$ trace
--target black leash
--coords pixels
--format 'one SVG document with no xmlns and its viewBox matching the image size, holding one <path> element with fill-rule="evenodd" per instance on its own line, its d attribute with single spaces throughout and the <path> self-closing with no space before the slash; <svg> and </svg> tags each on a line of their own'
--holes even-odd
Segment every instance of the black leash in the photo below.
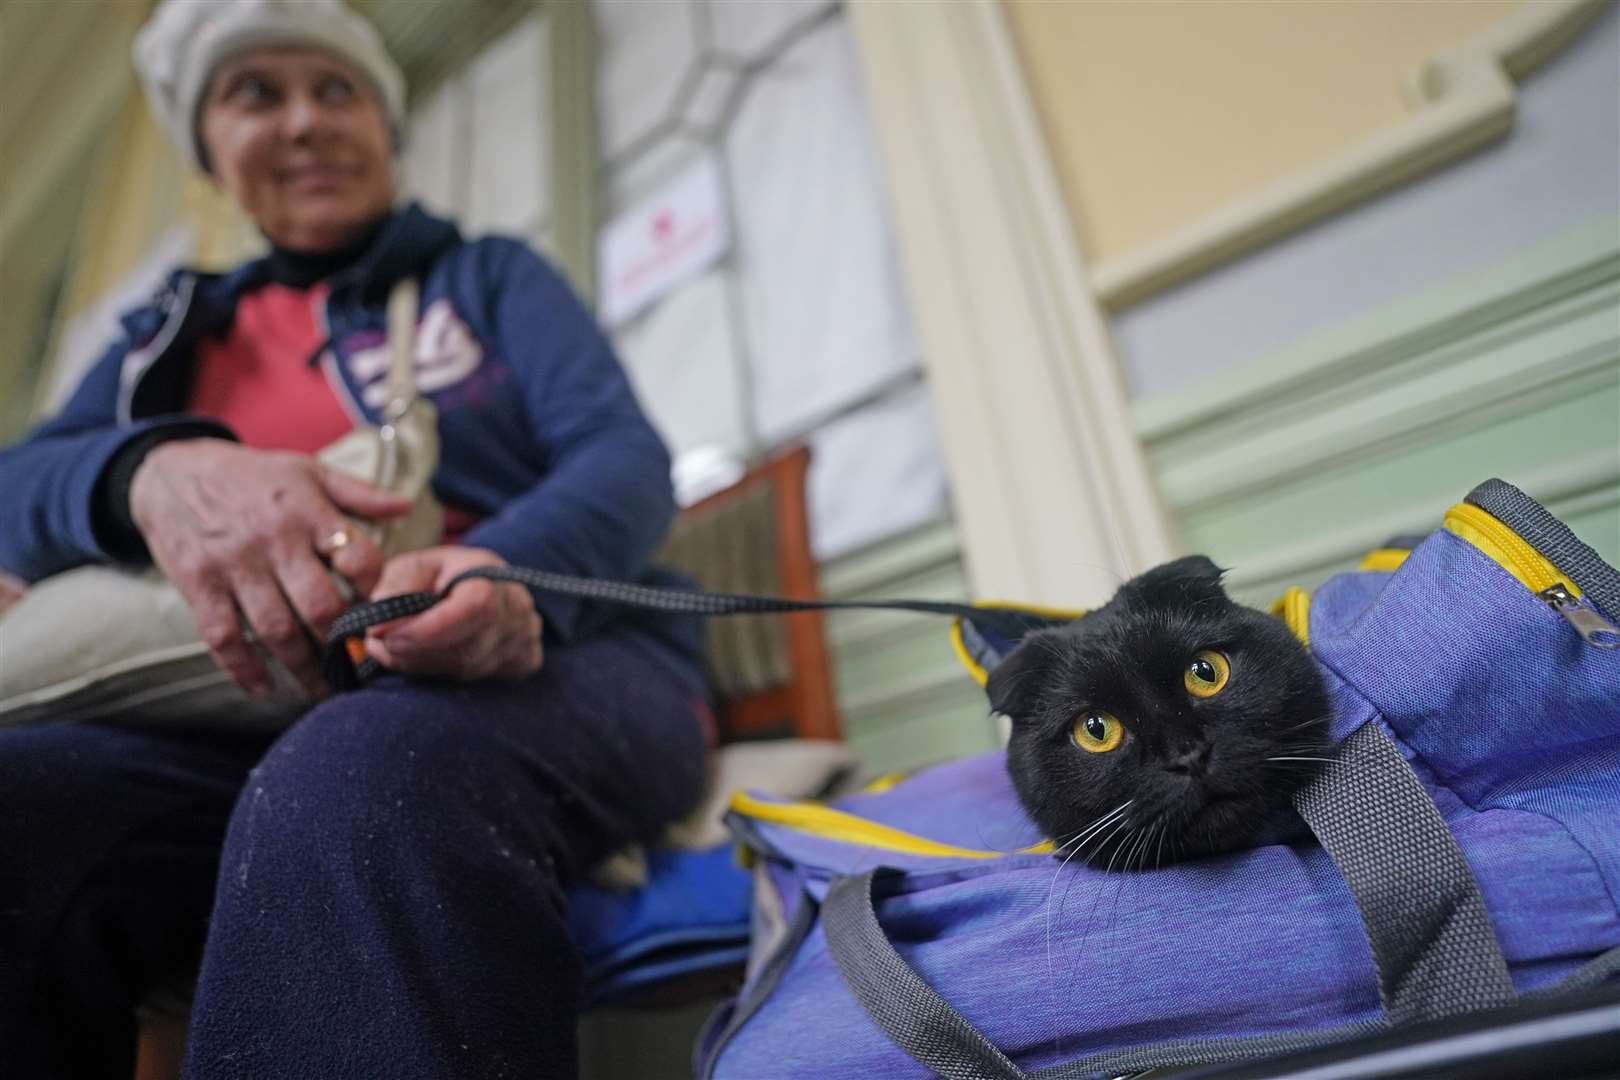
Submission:
<svg viewBox="0 0 1620 1080">
<path fill-rule="evenodd" d="M 558 594 L 628 607 L 699 616 L 781 613 L 834 609 L 895 610 L 962 617 L 999 630 L 1016 638 L 1035 628 L 1058 624 L 1064 620 L 1007 607 L 977 607 L 965 604 L 926 600 L 816 601 L 647 586 L 633 583 L 596 579 L 512 566 L 492 566 L 473 568 L 455 577 L 442 591 L 412 593 L 354 605 L 336 620 L 327 634 L 322 664 L 328 683 L 338 690 L 355 689 L 381 668 L 365 654 L 362 639 L 368 627 L 424 612 L 445 598 L 459 583 L 476 578 L 519 583 L 536 592 Z"/>
</svg>

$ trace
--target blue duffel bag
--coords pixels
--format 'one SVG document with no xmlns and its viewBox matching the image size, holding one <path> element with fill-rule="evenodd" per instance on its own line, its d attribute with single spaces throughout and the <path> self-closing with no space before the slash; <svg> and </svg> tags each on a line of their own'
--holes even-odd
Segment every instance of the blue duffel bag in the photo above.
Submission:
<svg viewBox="0 0 1620 1080">
<path fill-rule="evenodd" d="M 754 943 L 742 994 L 713 1017 L 697 1049 L 697 1074 L 715 1080 L 863 1077 L 1088 1077 L 1258 1057 L 1620 981 L 1620 621 L 1620 576 L 1533 500 L 1498 480 L 1477 489 L 1410 553 L 1380 552 L 1372 569 L 1335 577 L 1310 596 L 1295 590 L 1276 609 L 1312 651 L 1333 698 L 1333 761 L 1294 800 L 1315 838 L 1126 874 L 1056 860 L 1017 802 L 1000 752 L 956 761 L 826 807 L 739 796 L 730 818 L 756 873 Z M 1010 644 L 966 625 L 958 646 L 981 677 Z"/>
</svg>

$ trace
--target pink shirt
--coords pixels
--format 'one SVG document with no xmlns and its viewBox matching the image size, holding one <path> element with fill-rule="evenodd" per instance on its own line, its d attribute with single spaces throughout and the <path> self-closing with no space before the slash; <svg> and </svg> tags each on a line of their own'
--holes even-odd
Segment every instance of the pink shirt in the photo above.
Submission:
<svg viewBox="0 0 1620 1080">
<path fill-rule="evenodd" d="M 345 411 L 322 366 L 308 361 L 326 341 L 316 315 L 328 292 L 325 283 L 302 289 L 269 283 L 239 297 L 233 323 L 225 337 L 206 339 L 199 346 L 187 410 L 219 419 L 248 447 L 314 454 L 353 429 L 354 422 Z M 479 520 L 476 515 L 445 506 L 445 540 L 452 543 Z"/>
<path fill-rule="evenodd" d="M 327 292 L 324 283 L 304 290 L 271 283 L 240 296 L 233 324 L 224 337 L 208 339 L 200 344 L 187 410 L 218 418 L 238 435 L 244 445 L 256 448 L 288 450 L 313 454 L 354 428 L 321 366 L 307 362 L 325 340 L 315 315 Z"/>
</svg>

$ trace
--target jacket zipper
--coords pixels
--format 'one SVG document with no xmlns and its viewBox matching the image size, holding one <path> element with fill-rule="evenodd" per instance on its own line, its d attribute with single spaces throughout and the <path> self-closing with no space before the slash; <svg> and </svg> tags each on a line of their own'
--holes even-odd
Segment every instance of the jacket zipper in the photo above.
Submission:
<svg viewBox="0 0 1620 1080">
<path fill-rule="evenodd" d="M 196 287 L 196 277 L 186 273 L 173 285 L 173 301 L 158 332 L 147 345 L 126 355 L 122 367 L 116 413 L 119 423 L 128 424 L 134 421 L 134 401 L 141 384 L 160 358 L 172 344 L 188 316 Z"/>
<path fill-rule="evenodd" d="M 1517 532 L 1485 510 L 1468 502 L 1451 507 L 1444 518 L 1447 529 L 1469 542 L 1504 568 L 1571 625 L 1588 645 L 1609 649 L 1620 647 L 1620 630 L 1589 603 L 1583 603 L 1583 594 L 1579 586 Z"/>
</svg>

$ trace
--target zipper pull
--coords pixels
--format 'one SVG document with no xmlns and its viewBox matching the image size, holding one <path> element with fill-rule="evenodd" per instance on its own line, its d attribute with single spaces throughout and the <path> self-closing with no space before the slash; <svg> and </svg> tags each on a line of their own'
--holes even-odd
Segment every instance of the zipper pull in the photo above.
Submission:
<svg viewBox="0 0 1620 1080">
<path fill-rule="evenodd" d="M 1565 618 L 1590 646 L 1607 649 L 1620 648 L 1620 630 L 1595 610 L 1583 604 L 1570 594 L 1563 583 L 1557 583 L 1537 594 L 1556 612 Z"/>
</svg>

